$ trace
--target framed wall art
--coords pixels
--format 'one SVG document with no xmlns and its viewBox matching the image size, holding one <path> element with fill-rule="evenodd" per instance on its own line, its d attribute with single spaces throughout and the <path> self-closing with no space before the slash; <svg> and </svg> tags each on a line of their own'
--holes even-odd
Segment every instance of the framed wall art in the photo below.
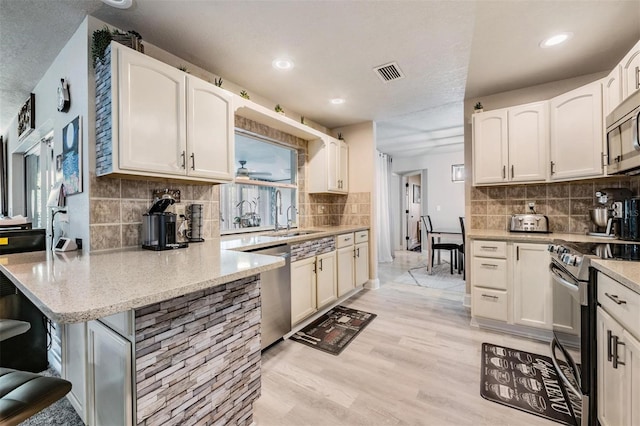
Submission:
<svg viewBox="0 0 640 426">
<path fill-rule="evenodd" d="M 451 166 L 452 169 L 451 174 L 451 178 L 452 182 L 464 182 L 464 164 L 457 164 Z"/>
<path fill-rule="evenodd" d="M 63 128 L 62 135 L 63 146 L 62 157 L 62 163 L 63 179 L 65 190 L 67 196 L 83 192 L 82 180 L 83 182 L 82 157 L 82 140 L 81 117 L 78 116 Z"/>
<path fill-rule="evenodd" d="M 18 135 L 18 139 L 22 139 L 32 132 L 35 128 L 35 94 L 31 93 L 29 97 L 25 103 L 21 108 L 18 115 L 18 127 L 17 131 Z"/>
<path fill-rule="evenodd" d="M 421 186 L 419 185 L 415 185 L 414 183 L 413 188 L 413 203 L 418 204 L 421 202 Z"/>
</svg>

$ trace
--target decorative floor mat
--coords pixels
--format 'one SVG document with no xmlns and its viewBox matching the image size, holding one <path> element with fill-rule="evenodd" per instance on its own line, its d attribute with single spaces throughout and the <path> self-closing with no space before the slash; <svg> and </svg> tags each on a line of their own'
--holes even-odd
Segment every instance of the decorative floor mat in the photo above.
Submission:
<svg viewBox="0 0 640 426">
<path fill-rule="evenodd" d="M 504 347 L 483 343 L 482 350 L 481 383 L 480 393 L 483 398 L 567 425 L 580 425 L 581 407 L 581 401 L 570 392 L 565 390 L 550 357 L 526 352 Z M 573 383 L 572 368 L 561 362 L 561 368 L 565 370 L 565 374 Z M 567 395 L 573 396 L 570 400 Z"/>
<path fill-rule="evenodd" d="M 336 306 L 315 321 L 291 336 L 291 339 L 309 346 L 329 353 L 335 355 L 339 355 L 350 342 L 378 315 L 340 306 Z"/>
</svg>

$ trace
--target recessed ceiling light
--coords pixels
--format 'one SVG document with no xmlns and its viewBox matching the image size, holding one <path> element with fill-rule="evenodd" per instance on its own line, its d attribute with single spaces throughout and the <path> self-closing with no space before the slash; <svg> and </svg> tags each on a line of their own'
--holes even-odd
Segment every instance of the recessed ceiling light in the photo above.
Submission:
<svg viewBox="0 0 640 426">
<path fill-rule="evenodd" d="M 132 4 L 132 0 L 102 0 L 103 2 L 104 3 L 110 6 L 121 9 L 126 9 L 130 8 Z"/>
<path fill-rule="evenodd" d="M 345 99 L 341 98 L 334 98 L 329 101 L 333 104 L 336 105 L 337 105 L 345 103 Z"/>
<path fill-rule="evenodd" d="M 281 59 L 276 59 L 272 62 L 272 66 L 277 69 L 286 70 L 293 69 L 294 65 L 292 61 L 287 59 L 283 59 L 279 58 Z"/>
<path fill-rule="evenodd" d="M 541 41 L 539 45 L 543 48 L 546 48 L 555 46 L 565 42 L 570 39 L 574 34 L 570 32 L 563 32 L 565 33 L 560 33 L 547 38 Z"/>
</svg>

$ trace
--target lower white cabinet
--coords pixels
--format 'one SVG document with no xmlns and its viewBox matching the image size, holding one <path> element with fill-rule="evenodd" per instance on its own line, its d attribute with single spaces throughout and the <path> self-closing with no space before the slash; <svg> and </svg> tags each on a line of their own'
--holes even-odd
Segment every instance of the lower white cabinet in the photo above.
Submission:
<svg viewBox="0 0 640 426">
<path fill-rule="evenodd" d="M 335 251 L 316 256 L 316 279 L 317 307 L 320 308 L 336 300 L 337 298 L 337 275 L 336 252 Z"/>
<path fill-rule="evenodd" d="M 500 241 L 473 241 L 472 248 L 471 275 L 472 295 L 472 316 L 507 322 L 509 310 L 509 296 L 507 278 L 508 274 L 507 265 L 507 243 Z"/>
<path fill-rule="evenodd" d="M 72 389 L 66 396 L 84 423 L 87 423 L 86 388 L 86 323 L 78 323 L 74 324 L 63 324 L 61 330 L 61 347 L 62 345 L 61 362 L 62 368 L 61 373 L 61 377 L 72 383 Z"/>
<path fill-rule="evenodd" d="M 552 329 L 553 306 L 551 280 L 548 267 L 550 262 L 550 257 L 546 244 L 514 243 L 515 258 L 513 262 L 513 317 L 514 323 L 539 328 Z"/>
<path fill-rule="evenodd" d="M 355 263 L 354 268 L 354 281 L 355 286 L 363 285 L 369 280 L 369 264 L 368 235 L 369 231 L 359 231 L 355 233 L 354 260 Z"/>
<path fill-rule="evenodd" d="M 88 424 L 98 426 L 105 425 L 133 425 L 132 404 L 132 343 L 125 339 L 98 321 L 89 321 L 87 325 L 87 376 L 88 398 Z"/>
<path fill-rule="evenodd" d="M 349 246 L 337 249 L 337 258 L 338 270 L 337 274 L 338 290 L 338 298 L 346 294 L 355 288 L 354 275 L 354 246 Z"/>
<path fill-rule="evenodd" d="M 506 290 L 499 290 L 477 287 L 472 287 L 472 315 L 475 317 L 481 317 L 495 320 L 506 321 L 508 317 L 508 294 Z"/>
<path fill-rule="evenodd" d="M 291 263 L 291 321 L 292 325 L 297 323 L 316 312 L 316 257 L 309 258 L 297 261 Z"/>
<path fill-rule="evenodd" d="M 624 366 L 618 365 L 614 367 L 613 360 L 613 338 L 617 336 L 622 337 L 623 328 L 601 308 L 598 306 L 596 319 L 597 359 L 597 376 L 598 418 L 602 426 L 611 426 L 627 424 L 624 420 L 625 403 L 624 386 Z"/>
</svg>

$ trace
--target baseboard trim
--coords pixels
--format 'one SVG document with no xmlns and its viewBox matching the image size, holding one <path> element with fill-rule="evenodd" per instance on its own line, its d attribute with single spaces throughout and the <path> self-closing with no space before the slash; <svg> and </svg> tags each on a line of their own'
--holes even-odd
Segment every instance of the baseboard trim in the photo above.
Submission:
<svg viewBox="0 0 640 426">
<path fill-rule="evenodd" d="M 380 280 L 377 278 L 373 279 L 369 279 L 364 285 L 364 288 L 372 290 L 381 288 L 380 287 Z"/>
<path fill-rule="evenodd" d="M 471 322 L 471 326 L 488 329 L 540 341 L 547 343 L 551 341 L 553 337 L 553 333 L 552 330 L 546 330 L 515 324 L 510 324 L 500 321 L 485 318 L 473 317 Z"/>
<path fill-rule="evenodd" d="M 465 293 L 463 300 L 463 306 L 470 309 L 471 307 L 471 294 L 467 293 Z"/>
</svg>

